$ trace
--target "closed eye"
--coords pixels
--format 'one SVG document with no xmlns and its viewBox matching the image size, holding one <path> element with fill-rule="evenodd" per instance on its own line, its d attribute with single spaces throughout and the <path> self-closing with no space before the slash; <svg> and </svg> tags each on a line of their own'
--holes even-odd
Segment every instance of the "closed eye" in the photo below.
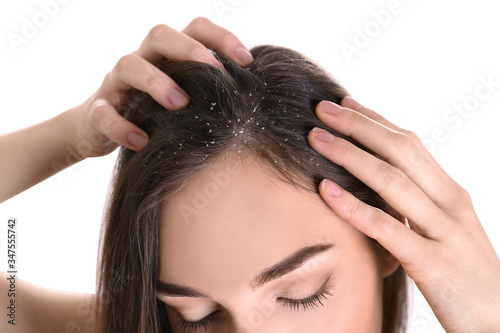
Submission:
<svg viewBox="0 0 500 333">
<path fill-rule="evenodd" d="M 328 299 L 327 295 L 329 296 L 333 296 L 329 289 L 326 286 L 329 279 L 327 279 L 319 289 L 312 295 L 302 299 L 293 299 L 281 297 L 277 299 L 283 302 L 283 306 L 288 307 L 293 311 L 298 311 L 302 307 L 304 311 L 310 309 L 318 308 L 320 305 L 324 307 L 323 301 Z M 206 332 L 211 324 L 213 323 L 216 318 L 216 314 L 222 310 L 217 310 L 197 321 L 187 321 L 181 318 L 178 323 L 179 330 L 183 333 L 189 333 Z"/>
<path fill-rule="evenodd" d="M 329 290 L 324 287 L 318 291 L 314 294 L 306 298 L 300 299 L 299 300 L 284 298 L 280 298 L 283 302 L 283 306 L 289 306 L 292 311 L 298 311 L 301 305 L 304 310 L 316 308 L 320 306 L 324 306 L 321 299 L 325 300 L 327 299 L 327 295 L 332 296 Z"/>
<path fill-rule="evenodd" d="M 183 333 L 192 333 L 197 332 L 201 329 L 203 329 L 203 331 L 207 331 L 209 327 L 213 322 L 215 319 L 215 314 L 221 310 L 218 310 L 213 312 L 201 319 L 197 321 L 187 321 L 181 318 L 180 319 L 178 323 L 179 330 Z"/>
</svg>

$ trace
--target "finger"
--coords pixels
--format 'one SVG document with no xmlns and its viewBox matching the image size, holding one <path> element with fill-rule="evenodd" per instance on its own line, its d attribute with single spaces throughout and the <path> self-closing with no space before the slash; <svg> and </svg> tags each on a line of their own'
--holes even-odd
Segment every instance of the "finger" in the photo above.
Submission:
<svg viewBox="0 0 500 333">
<path fill-rule="evenodd" d="M 402 223 L 384 212 L 368 205 L 356 198 L 333 182 L 325 179 L 320 183 L 319 190 L 322 197 L 335 213 L 359 230 L 368 236 L 376 240 L 399 260 L 403 266 L 408 263 L 415 263 L 423 254 L 423 250 L 429 246 L 430 241 L 420 236 Z"/>
<path fill-rule="evenodd" d="M 201 17 L 192 21 L 183 31 L 184 33 L 219 53 L 223 54 L 237 63 L 241 66 L 245 67 L 250 65 L 253 61 L 253 57 L 251 54 L 239 39 L 229 31 L 215 24 L 206 18 Z"/>
<path fill-rule="evenodd" d="M 434 225 L 434 220 L 442 220 L 447 216 L 441 209 L 437 207 L 423 191 L 399 169 L 348 142 L 321 129 L 315 128 L 309 134 L 308 139 L 311 146 L 319 153 L 335 163 L 343 167 L 358 179 L 378 193 L 392 207 L 401 214 L 416 223 L 425 236 L 434 239 L 440 237 L 446 229 L 443 225 Z"/>
<path fill-rule="evenodd" d="M 166 58 L 175 61 L 197 61 L 207 63 L 223 69 L 222 65 L 215 57 L 210 50 L 206 48 L 203 44 L 185 34 L 165 25 L 158 25 L 153 27 L 138 49 L 132 53 L 141 57 L 154 64 L 158 63 L 161 59 Z"/>
<path fill-rule="evenodd" d="M 364 106 L 355 100 L 350 96 L 345 96 L 342 100 L 340 105 L 344 107 L 349 108 L 358 112 L 379 123 L 391 129 L 392 129 L 402 133 L 403 129 L 394 124 L 379 114 L 372 110 Z"/>
<path fill-rule="evenodd" d="M 391 129 L 396 131 L 407 135 L 417 144 L 421 145 L 422 151 L 426 156 L 434 161 L 431 154 L 425 148 L 418 137 L 411 132 L 400 127 L 394 124 L 379 114 L 372 110 L 366 107 L 355 100 L 350 96 L 345 96 L 341 102 L 341 106 L 351 109 Z"/>
<path fill-rule="evenodd" d="M 448 208 L 455 205 L 458 194 L 455 188 L 451 186 L 444 175 L 436 169 L 420 146 L 416 144 L 408 135 L 392 129 L 360 113 L 347 108 L 343 108 L 333 103 L 327 102 L 320 102 L 317 107 L 316 111 L 319 119 L 328 126 L 350 137 L 384 158 L 387 162 L 400 170 L 426 193 L 436 205 L 442 208 Z"/>
<path fill-rule="evenodd" d="M 120 91 L 125 91 L 131 88 L 135 88 L 142 91 L 146 92 L 150 95 L 159 103 L 169 110 L 175 110 L 187 107 L 189 103 L 189 98 L 185 92 L 166 74 L 140 56 L 133 54 L 129 54 L 120 59 L 111 72 L 108 78 L 104 83 L 105 89 L 115 87 Z"/>
<path fill-rule="evenodd" d="M 115 108 L 106 101 L 101 99 L 94 102 L 90 109 L 90 115 L 91 121 L 95 128 L 110 139 L 123 146 L 136 151 L 145 146 L 149 139 L 148 135 L 144 131 L 125 119 L 117 112 Z"/>
<path fill-rule="evenodd" d="M 366 107 L 355 100 L 350 96 L 346 96 L 341 102 L 341 106 L 349 108 L 356 111 L 381 124 L 389 128 L 399 132 L 407 135 L 411 139 L 413 140 L 416 145 L 420 147 L 421 152 L 426 156 L 428 161 L 431 163 L 438 173 L 447 181 L 449 185 L 455 188 L 459 192 L 463 190 L 441 167 L 430 153 L 425 147 L 422 142 L 413 132 L 403 129 L 389 121 L 385 118 L 374 111 Z"/>
</svg>

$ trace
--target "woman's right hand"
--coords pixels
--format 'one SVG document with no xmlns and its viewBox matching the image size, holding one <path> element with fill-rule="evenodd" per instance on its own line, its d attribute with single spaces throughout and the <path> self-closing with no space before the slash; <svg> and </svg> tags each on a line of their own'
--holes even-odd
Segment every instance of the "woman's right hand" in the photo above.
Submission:
<svg viewBox="0 0 500 333">
<path fill-rule="evenodd" d="M 126 92 L 132 88 L 146 92 L 160 104 L 169 110 L 177 110 L 186 107 L 189 103 L 189 97 L 174 81 L 154 65 L 163 58 L 175 61 L 185 60 L 204 62 L 223 69 L 210 50 L 211 49 L 223 54 L 242 66 L 248 66 L 253 60 L 252 56 L 235 35 L 205 18 L 195 18 L 181 33 L 165 25 L 158 25 L 151 29 L 138 50 L 122 57 L 113 68 L 105 77 L 100 88 L 81 105 L 69 110 L 71 123 L 69 134 L 73 146 L 82 158 L 102 156 L 111 152 L 119 145 L 125 146 L 133 150 L 140 150 L 148 142 L 148 135 L 135 125 L 127 120 L 117 111 L 117 107 L 122 101 Z"/>
</svg>

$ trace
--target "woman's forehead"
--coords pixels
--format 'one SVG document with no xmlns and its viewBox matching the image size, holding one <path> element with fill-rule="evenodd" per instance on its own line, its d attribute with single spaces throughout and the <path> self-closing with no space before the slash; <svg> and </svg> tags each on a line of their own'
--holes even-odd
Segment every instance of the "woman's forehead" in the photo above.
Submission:
<svg viewBox="0 0 500 333">
<path fill-rule="evenodd" d="M 267 263 L 273 263 L 299 248 L 313 244 L 333 242 L 343 237 L 356 235 L 354 231 L 341 221 L 339 217 L 326 207 L 319 195 L 280 181 L 266 173 L 258 166 L 249 163 L 228 170 L 227 166 L 216 166 L 192 179 L 190 183 L 182 190 L 165 200 L 162 210 L 162 219 L 160 229 L 160 245 L 159 249 L 160 273 L 166 281 L 181 280 L 193 273 L 193 268 L 197 267 L 196 271 L 212 271 L 216 266 L 222 271 L 242 274 L 241 278 L 245 279 Z"/>
</svg>

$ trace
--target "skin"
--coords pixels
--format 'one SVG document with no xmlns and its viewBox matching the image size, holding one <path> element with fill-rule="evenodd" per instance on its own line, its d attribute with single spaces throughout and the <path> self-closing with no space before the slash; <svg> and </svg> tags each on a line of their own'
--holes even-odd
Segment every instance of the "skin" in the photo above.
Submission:
<svg viewBox="0 0 500 333">
<path fill-rule="evenodd" d="M 322 198 L 335 213 L 361 232 L 375 239 L 398 260 L 427 300 L 446 332 L 500 332 L 500 261 L 475 212 L 469 194 L 447 175 L 427 151 L 414 133 L 398 127 L 350 97 L 345 97 L 340 106 L 326 101 L 319 103 L 316 109 L 317 116 L 330 127 L 353 138 L 383 157 L 385 161 L 377 160 L 341 139 L 321 141 L 316 130 L 309 134 L 310 145 L 321 154 L 345 168 L 376 191 L 409 222 L 409 229 L 390 216 L 360 202 L 347 192 L 324 180 L 319 188 Z M 116 109 L 123 99 L 123 93 L 132 87 L 147 92 L 159 103 L 169 110 L 182 109 L 188 102 L 187 98 L 175 98 L 171 90 L 180 88 L 171 79 L 155 67 L 154 63 L 163 57 L 172 59 L 195 60 L 219 66 L 208 47 L 227 56 L 242 66 L 248 66 L 253 60 L 236 36 L 205 18 L 196 18 L 181 33 L 165 25 L 154 26 L 137 51 L 121 58 L 96 91 L 83 103 L 51 119 L 33 126 L 0 136 L 0 151 L 6 158 L 0 159 L 0 203 L 8 199 L 64 169 L 89 157 L 105 156 L 121 145 L 137 151 L 149 140 L 146 133 L 123 117 Z M 17 309 L 27 316 L 14 328 L 0 320 L 0 331 L 24 332 L 73 330 L 65 325 L 75 325 L 83 329 L 89 326 L 92 310 L 88 306 L 92 296 L 51 292 L 19 280 L 19 294 L 27 297 Z M 8 280 L 0 275 L 0 290 L 9 290 Z M 0 304 L 8 303 L 7 293 L 1 292 Z M 39 301 L 50 298 L 51 302 Z"/>
<path fill-rule="evenodd" d="M 149 135 L 118 113 L 117 107 L 123 100 L 124 93 L 133 87 L 146 92 L 168 110 L 179 110 L 189 104 L 189 98 L 173 80 L 157 68 L 154 63 L 163 58 L 204 62 L 220 68 L 222 66 L 215 58 L 208 47 L 230 58 L 242 66 L 248 66 L 253 60 L 249 52 L 236 36 L 205 18 L 196 18 L 181 32 L 162 24 L 153 27 L 137 50 L 120 58 L 114 67 L 105 77 L 100 87 L 83 103 L 39 124 L 0 136 L 0 153 L 10 157 L 0 160 L 0 203 L 16 195 L 66 168 L 87 158 L 107 155 L 121 145 L 137 151 L 147 143 Z"/>
<path fill-rule="evenodd" d="M 216 66 L 221 66 L 207 47 L 227 56 L 242 66 L 248 66 L 253 59 L 243 44 L 234 34 L 204 18 L 196 18 L 181 33 L 165 25 L 158 25 L 152 28 L 138 49 L 130 54 L 123 56 L 105 77 L 100 87 L 83 103 L 41 123 L 0 136 L 0 152 L 5 158 L 0 159 L 0 203 L 16 195 L 72 165 L 90 157 L 106 156 L 121 145 L 137 151 L 148 141 L 148 135 L 121 115 L 116 108 L 123 100 L 123 93 L 132 88 L 145 91 L 168 110 L 177 110 L 186 106 L 189 100 L 186 95 L 177 99 L 172 98 L 172 89 L 182 91 L 179 86 L 153 64 L 163 57 L 173 59 L 201 61 Z M 0 332 L 16 332 L 20 333 L 85 331 L 93 327 L 93 305 L 94 295 L 89 294 L 62 292 L 40 287 L 18 278 L 16 282 L 17 300 L 16 310 L 19 315 L 15 326 L 8 324 L 7 320 L 0 320 Z M 9 304 L 10 300 L 8 296 L 9 284 L 7 272 L 0 272 L 0 304 Z M 127 138 L 134 133 L 146 139 L 138 145 L 133 143 Z"/>
<path fill-rule="evenodd" d="M 475 212 L 469 194 L 444 171 L 425 148 L 419 138 L 412 132 L 399 128 L 372 110 L 360 104 L 351 97 L 345 97 L 340 105 L 330 102 L 320 102 L 316 108 L 316 114 L 326 125 L 349 136 L 381 156 L 385 160 L 380 160 L 340 138 L 335 138 L 325 131 L 314 129 L 309 133 L 309 142 L 314 149 L 332 161 L 342 166 L 382 196 L 388 204 L 409 220 L 409 229 L 391 216 L 360 201 L 331 181 L 325 180 L 320 185 L 321 196 L 333 211 L 364 233 L 375 239 L 399 260 L 409 277 L 413 280 L 428 302 L 446 332 L 498 332 L 500 328 L 500 261 Z"/>
<path fill-rule="evenodd" d="M 381 332 L 382 314 L 382 279 L 396 269 L 400 263 L 394 260 L 382 264 L 364 235 L 331 211 L 319 195 L 283 182 L 266 173 L 259 164 L 223 159 L 198 175 L 181 191 L 164 201 L 160 232 L 159 281 L 195 289 L 205 297 L 170 295 L 158 292 L 158 298 L 165 303 L 173 327 L 180 333 L 177 324 L 180 317 L 189 321 L 198 321 L 213 312 L 219 311 L 206 332 Z M 318 244 L 334 244 L 332 248 L 309 259 L 294 271 L 254 289 L 250 281 L 260 272 L 303 248 Z M 326 280 L 330 295 L 321 301 L 324 305 L 305 310 L 301 304 L 296 311 L 283 306 L 282 298 L 303 299 L 313 295 Z M 182 210 L 187 206 L 193 207 L 200 192 L 215 185 L 215 174 L 227 176 L 227 182 L 221 183 L 196 215 L 187 216 Z"/>
</svg>

